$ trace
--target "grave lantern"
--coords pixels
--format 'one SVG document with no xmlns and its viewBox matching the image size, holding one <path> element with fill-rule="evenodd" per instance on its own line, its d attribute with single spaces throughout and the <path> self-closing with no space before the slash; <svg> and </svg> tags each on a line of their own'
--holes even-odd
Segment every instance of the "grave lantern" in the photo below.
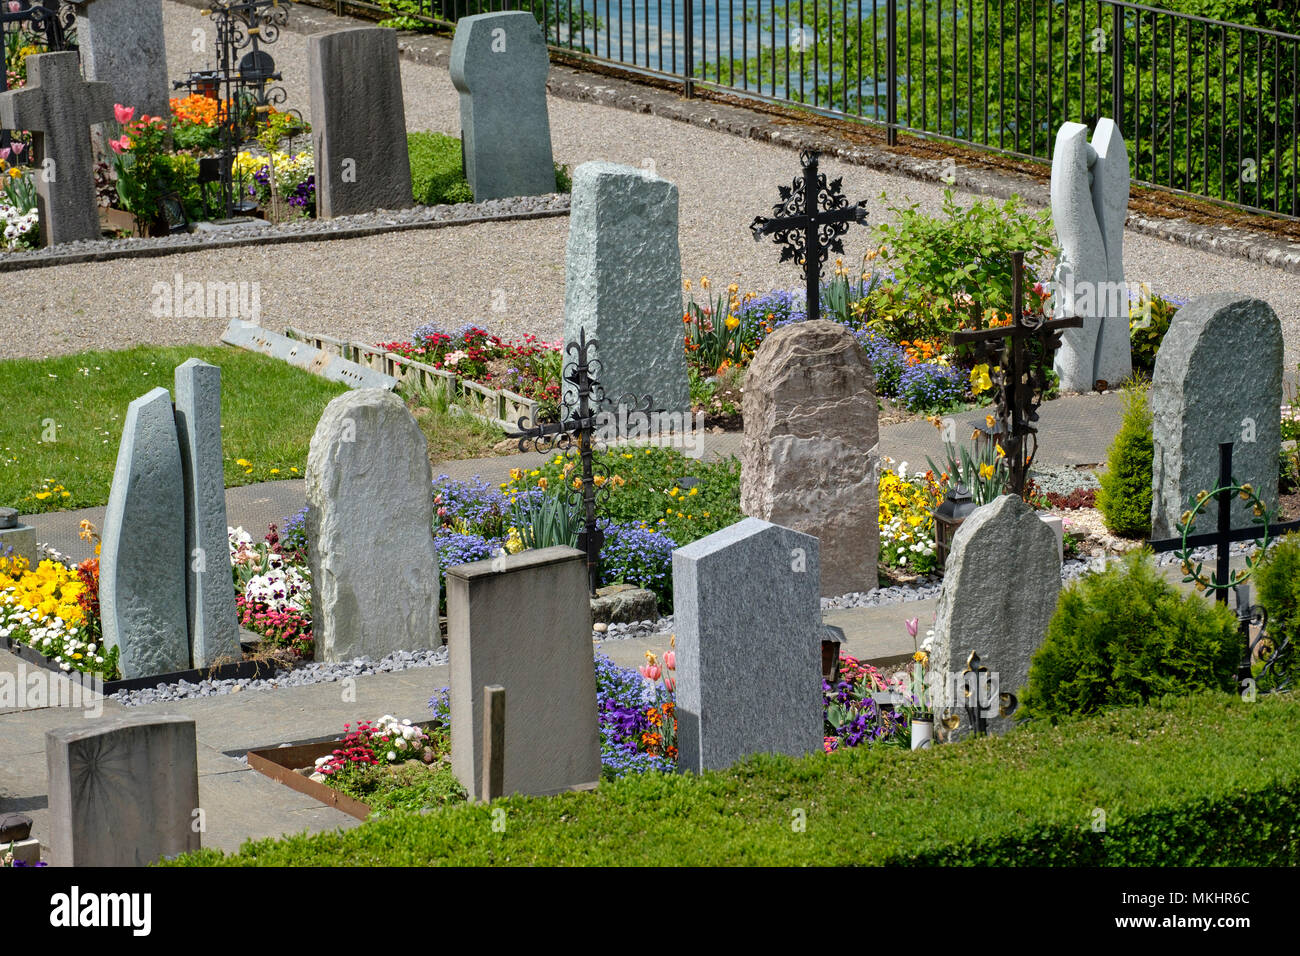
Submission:
<svg viewBox="0 0 1300 956">
<path fill-rule="evenodd" d="M 944 567 L 957 529 L 961 524 L 977 507 L 968 488 L 963 485 L 956 485 L 949 493 L 933 513 L 935 544 L 935 552 L 939 567 Z"/>
<path fill-rule="evenodd" d="M 846 636 L 842 628 L 832 625 L 824 625 L 823 637 L 821 643 L 821 659 L 823 678 L 832 686 L 838 682 L 840 667 L 840 651 Z"/>
</svg>

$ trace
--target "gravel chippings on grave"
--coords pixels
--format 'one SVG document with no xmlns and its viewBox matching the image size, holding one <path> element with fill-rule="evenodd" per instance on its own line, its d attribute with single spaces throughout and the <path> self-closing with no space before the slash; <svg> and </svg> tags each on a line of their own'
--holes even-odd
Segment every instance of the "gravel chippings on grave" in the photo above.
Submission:
<svg viewBox="0 0 1300 956">
<path fill-rule="evenodd" d="M 109 697 L 126 706 L 135 706 L 194 698 L 220 696 L 247 691 L 265 690 L 336 682 L 344 679 L 448 664 L 448 649 L 444 646 L 432 650 L 395 652 L 376 662 L 366 657 L 356 658 L 349 662 L 331 663 L 317 662 L 278 671 L 271 678 L 216 680 L 205 680 L 197 683 L 186 681 L 133 691 L 119 691 Z"/>
</svg>

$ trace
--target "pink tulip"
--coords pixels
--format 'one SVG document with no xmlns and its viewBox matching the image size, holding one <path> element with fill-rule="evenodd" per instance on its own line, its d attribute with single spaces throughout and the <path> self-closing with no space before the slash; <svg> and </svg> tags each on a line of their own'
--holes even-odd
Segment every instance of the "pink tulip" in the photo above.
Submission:
<svg viewBox="0 0 1300 956">
<path fill-rule="evenodd" d="M 919 619 L 917 618 L 907 619 L 905 626 L 910 637 L 914 638 L 917 636 L 919 625 Z"/>
<path fill-rule="evenodd" d="M 7 161 L 11 153 L 11 149 L 7 147 L 3 148 L 0 148 L 0 161 Z"/>
<path fill-rule="evenodd" d="M 657 681 L 661 674 L 661 670 L 659 666 L 654 664 L 640 665 L 638 670 L 642 676 L 651 681 Z"/>
<path fill-rule="evenodd" d="M 20 156 L 24 150 L 26 144 L 21 142 L 14 142 L 11 144 L 13 155 L 16 157 Z"/>
<path fill-rule="evenodd" d="M 135 110 L 133 107 L 127 107 L 120 104 L 114 104 L 115 119 L 118 123 L 123 125 L 130 122 L 134 116 Z"/>
<path fill-rule="evenodd" d="M 670 650 L 665 653 L 663 659 L 665 667 L 669 670 L 675 670 L 675 650 Z"/>
<path fill-rule="evenodd" d="M 114 152 L 119 154 L 129 149 L 131 145 L 129 138 L 124 135 L 119 140 L 110 140 L 109 143 Z"/>
<path fill-rule="evenodd" d="M 675 679 L 670 676 L 664 676 L 664 686 L 670 693 L 675 691 Z"/>
</svg>

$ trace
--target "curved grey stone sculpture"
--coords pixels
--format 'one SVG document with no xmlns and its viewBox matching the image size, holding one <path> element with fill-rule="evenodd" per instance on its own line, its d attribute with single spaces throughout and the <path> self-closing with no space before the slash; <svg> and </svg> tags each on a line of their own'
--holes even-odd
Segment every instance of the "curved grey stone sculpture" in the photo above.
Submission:
<svg viewBox="0 0 1300 956">
<path fill-rule="evenodd" d="M 104 647 L 119 647 L 119 663 L 124 679 L 190 669 L 190 653 L 187 620 L 184 495 L 180 450 L 170 394 L 160 387 L 129 403 L 102 533 L 100 589 L 101 615 Z"/>
<path fill-rule="evenodd" d="M 400 398 L 382 389 L 359 389 L 333 399 L 327 407 L 311 440 L 305 485 L 309 509 L 307 526 L 312 573 L 312 611 L 317 660 L 338 661 L 365 655 L 377 660 L 394 651 L 432 648 L 440 639 L 438 562 L 432 535 L 432 478 L 426 438 Z"/>
<path fill-rule="evenodd" d="M 1064 391 L 1089 391 L 1099 380 L 1114 386 L 1131 374 L 1128 296 L 1124 272 L 1122 248 L 1130 185 L 1128 157 L 1120 131 L 1112 119 L 1100 119 L 1090 145 L 1084 124 L 1068 122 L 1059 129 L 1054 151 L 1051 181 L 1051 211 L 1062 251 L 1055 276 L 1055 317 L 1080 317 L 1085 322 L 1081 328 L 1065 329 L 1054 363 Z"/>
</svg>

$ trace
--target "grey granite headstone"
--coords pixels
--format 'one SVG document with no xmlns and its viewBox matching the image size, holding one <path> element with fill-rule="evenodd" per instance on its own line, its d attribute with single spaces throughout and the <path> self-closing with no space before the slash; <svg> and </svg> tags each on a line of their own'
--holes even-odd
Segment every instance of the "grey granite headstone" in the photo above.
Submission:
<svg viewBox="0 0 1300 956">
<path fill-rule="evenodd" d="M 181 457 L 171 398 L 166 388 L 156 388 L 129 404 L 104 520 L 100 569 L 101 620 L 105 647 L 120 647 L 120 666 L 125 679 L 190 669 L 186 586 L 185 511 Z"/>
<path fill-rule="evenodd" d="M 397 385 L 397 378 L 345 359 L 308 344 L 241 319 L 232 319 L 221 338 L 222 342 L 283 360 L 292 365 L 332 381 L 342 382 L 352 388 L 378 388 L 392 391 Z"/>
<path fill-rule="evenodd" d="M 228 536 L 221 430 L 221 369 L 193 357 L 175 369 L 175 417 L 178 432 L 184 485 L 186 530 L 185 546 L 190 654 L 193 667 L 200 668 L 241 659 L 235 595 L 229 571 Z"/>
<path fill-rule="evenodd" d="M 584 553 L 572 548 L 552 547 L 446 568 L 449 654 L 451 659 L 452 769 L 469 792 L 482 800 L 483 686 L 500 685 L 506 689 L 504 794 L 548 794 L 594 786 L 600 778 L 600 747 L 595 706 L 596 695 L 587 571 Z"/>
<path fill-rule="evenodd" d="M 116 103 L 135 108 L 137 117 L 143 114 L 170 117 L 169 96 L 171 87 L 168 76 L 161 0 L 82 0 L 77 6 L 76 27 L 78 45 L 86 78 L 110 84 Z"/>
<path fill-rule="evenodd" d="M 741 521 L 673 552 L 674 617 L 676 622 L 678 749 L 678 769 L 695 772 L 724 768 L 755 753 L 806 754 L 822 745 L 821 660 L 820 558 L 817 538 L 752 517 Z"/>
<path fill-rule="evenodd" d="M 1130 191 L 1129 159 L 1121 133 L 1112 119 L 1100 118 L 1090 145 L 1086 125 L 1070 122 L 1061 125 L 1054 149 L 1051 179 L 1051 207 L 1061 252 L 1054 280 L 1055 316 L 1083 318 L 1083 327 L 1062 330 L 1062 343 L 1053 362 L 1063 390 L 1090 391 L 1099 380 L 1114 386 L 1131 374 L 1131 344 L 1129 328 L 1129 304 L 1123 261 L 1123 236 Z"/>
<path fill-rule="evenodd" d="M 35 566 L 37 557 L 37 546 L 35 528 L 21 522 L 19 514 L 14 508 L 0 508 L 0 559 L 19 557 L 25 558 L 29 567 Z"/>
<path fill-rule="evenodd" d="M 144 866 L 175 855 L 201 849 L 201 839 L 194 812 L 200 808 L 195 721 L 190 717 L 145 714 L 91 722 L 46 732 L 50 829 L 49 840 L 54 866 Z"/>
<path fill-rule="evenodd" d="M 1283 336 L 1278 316 L 1265 301 L 1236 293 L 1221 293 L 1198 298 L 1176 311 L 1155 359 L 1150 397 L 1154 443 L 1152 519 L 1152 538 L 1175 537 L 1181 513 L 1191 507 L 1196 493 L 1214 488 L 1219 475 L 1219 442 L 1234 442 L 1232 475 L 1239 482 L 1251 484 L 1268 508 L 1277 508 L 1281 427 Z M 1196 531 L 1211 531 L 1217 526 L 1218 505 L 1210 500 L 1196 518 Z M 1230 520 L 1234 529 L 1252 524 L 1251 509 L 1235 498 Z"/>
<path fill-rule="evenodd" d="M 307 526 L 311 562 L 313 626 L 317 660 L 338 661 L 367 655 L 376 661 L 394 651 L 431 649 L 440 641 L 438 609 L 440 595 L 437 560 L 432 533 L 432 479 L 426 438 L 400 397 L 379 389 L 362 389 L 334 398 L 326 408 L 311 440 L 305 484 L 309 508 Z"/>
<path fill-rule="evenodd" d="M 307 42 L 318 215 L 322 218 L 369 212 L 379 209 L 395 210 L 413 206 L 413 201 L 396 30 L 361 26 L 312 35 Z"/>
<path fill-rule="evenodd" d="M 90 134 L 90 125 L 114 119 L 114 96 L 108 83 L 83 81 L 77 52 L 56 52 L 27 57 L 28 86 L 0 94 L 0 128 L 31 130 L 34 137 L 34 158 L 39 157 L 36 185 L 42 244 L 47 246 L 77 240 L 98 239 L 101 235 L 94 181 L 94 162 Z"/>
<path fill-rule="evenodd" d="M 1042 643 L 1059 596 L 1061 562 L 1054 533 L 1018 495 L 1003 495 L 969 514 L 955 533 L 947 562 L 934 625 L 935 641 L 930 660 L 930 685 L 937 714 L 953 712 L 962 716 L 961 734 L 968 733 L 960 676 L 973 650 L 995 678 L 997 690 L 1017 696 L 1027 680 L 1031 657 Z M 1011 716 L 998 716 L 999 706 L 991 701 L 986 713 L 991 731 L 1002 732 L 1011 726 Z"/>
<path fill-rule="evenodd" d="M 531 11 L 514 11 L 468 16 L 457 21 L 450 59 L 451 79 L 460 96 L 460 111 L 465 175 L 477 201 L 555 192 L 556 186 L 546 94 L 549 57 L 541 27 Z"/>
<path fill-rule="evenodd" d="M 821 548 L 821 588 L 826 597 L 870 590 L 878 585 L 879 522 L 877 460 L 878 418 L 874 376 L 865 354 L 851 332 L 834 321 L 812 320 L 786 326 L 764 339 L 744 379 L 741 510 L 746 514 L 819 537 Z"/>
<path fill-rule="evenodd" d="M 591 353 L 600 360 L 601 384 L 610 400 L 616 402 L 626 395 L 653 397 L 653 407 L 671 413 L 689 413 L 689 385 L 682 339 L 681 267 L 678 240 L 678 192 L 675 185 L 644 170 L 603 162 L 591 162 L 580 165 L 574 173 L 566 263 L 565 343 L 578 342 L 580 329 L 599 344 Z"/>
</svg>

